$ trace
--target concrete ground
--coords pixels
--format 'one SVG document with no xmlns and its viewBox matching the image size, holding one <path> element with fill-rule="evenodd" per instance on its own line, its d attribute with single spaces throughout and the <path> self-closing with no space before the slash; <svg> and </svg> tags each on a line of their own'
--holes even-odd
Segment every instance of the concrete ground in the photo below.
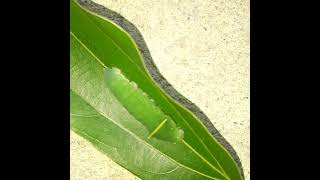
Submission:
<svg viewBox="0 0 320 180">
<path fill-rule="evenodd" d="M 154 62 L 162 76 L 171 84 L 173 88 L 200 108 L 219 132 L 230 144 L 236 152 L 241 162 L 245 178 L 249 180 L 250 170 L 250 143 L 249 139 L 250 125 L 249 103 L 250 99 L 249 64 L 250 43 L 249 26 L 249 0 L 238 0 L 232 1 L 216 0 L 212 1 L 208 0 L 197 1 L 193 0 L 165 0 L 161 1 L 151 0 L 95 0 L 93 1 L 108 8 L 120 14 L 134 25 L 141 33 Z M 132 174 L 116 164 L 95 149 L 85 140 L 71 132 L 71 141 L 70 145 L 71 155 L 71 179 L 110 179 L 115 180 L 138 179 Z"/>
</svg>

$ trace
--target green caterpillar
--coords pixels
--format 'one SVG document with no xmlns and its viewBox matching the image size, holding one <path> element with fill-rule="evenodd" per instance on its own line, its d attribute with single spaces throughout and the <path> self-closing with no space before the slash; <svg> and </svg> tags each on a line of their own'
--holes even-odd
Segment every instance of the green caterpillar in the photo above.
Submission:
<svg viewBox="0 0 320 180">
<path fill-rule="evenodd" d="M 105 75 L 108 88 L 109 88 L 114 95 L 128 111 L 131 114 L 148 129 L 150 133 L 147 138 L 155 137 L 159 139 L 176 143 L 182 140 L 184 133 L 182 129 L 178 128 L 173 120 L 156 106 L 153 100 L 149 98 L 147 94 L 137 87 L 136 83 L 130 81 L 123 75 L 119 69 L 115 68 L 105 68 Z"/>
</svg>

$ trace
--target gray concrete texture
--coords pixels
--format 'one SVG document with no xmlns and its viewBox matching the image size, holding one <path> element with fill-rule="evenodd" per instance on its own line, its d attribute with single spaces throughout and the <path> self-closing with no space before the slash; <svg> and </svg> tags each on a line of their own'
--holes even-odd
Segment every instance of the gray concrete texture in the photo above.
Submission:
<svg viewBox="0 0 320 180">
<path fill-rule="evenodd" d="M 211 1 L 207 0 L 200 1 L 190 0 L 166 0 L 162 1 L 148 0 L 132 1 L 126 0 L 96 0 L 92 2 L 82 0 L 83 4 L 92 10 L 113 20 L 129 32 L 137 43 L 143 55 L 149 71 L 166 92 L 197 115 L 208 128 L 211 133 L 227 148 L 242 169 L 245 179 L 250 179 L 250 135 L 250 116 L 249 112 L 250 106 L 250 96 L 249 92 L 250 84 L 249 58 L 250 48 L 249 0 L 224 1 L 220 0 Z M 131 179 L 139 179 L 98 151 L 88 142 L 71 131 L 70 153 L 71 157 L 71 179 L 110 179 L 114 180 Z"/>
</svg>

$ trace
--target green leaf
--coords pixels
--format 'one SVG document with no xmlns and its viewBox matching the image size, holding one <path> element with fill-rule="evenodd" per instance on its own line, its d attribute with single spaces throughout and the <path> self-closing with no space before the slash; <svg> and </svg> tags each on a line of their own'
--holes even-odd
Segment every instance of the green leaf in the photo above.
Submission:
<svg viewBox="0 0 320 180">
<path fill-rule="evenodd" d="M 154 81 L 146 69 L 141 55 L 134 41 L 125 31 L 110 21 L 84 9 L 76 2 L 70 0 L 70 7 L 70 30 L 70 75 L 71 79 L 70 94 L 71 105 L 70 109 L 71 129 L 89 141 L 109 157 L 122 166 L 143 179 L 231 179 L 237 180 L 242 178 L 235 162 L 229 154 L 206 129 L 200 120 L 165 93 Z"/>
</svg>

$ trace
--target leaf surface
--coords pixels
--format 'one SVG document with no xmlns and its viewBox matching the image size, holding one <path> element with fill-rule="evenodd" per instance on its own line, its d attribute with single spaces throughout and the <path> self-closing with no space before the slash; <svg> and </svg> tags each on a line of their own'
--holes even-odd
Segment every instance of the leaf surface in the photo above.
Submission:
<svg viewBox="0 0 320 180">
<path fill-rule="evenodd" d="M 241 179 L 239 171 L 234 161 L 225 149 L 221 146 L 196 117 L 165 93 L 153 80 L 147 71 L 140 53 L 131 37 L 122 29 L 110 21 L 84 9 L 72 0 L 70 4 L 70 73 L 71 81 L 70 92 L 71 108 L 70 112 L 71 124 L 71 129 L 88 140 L 100 150 L 119 164 L 143 179 Z"/>
</svg>

